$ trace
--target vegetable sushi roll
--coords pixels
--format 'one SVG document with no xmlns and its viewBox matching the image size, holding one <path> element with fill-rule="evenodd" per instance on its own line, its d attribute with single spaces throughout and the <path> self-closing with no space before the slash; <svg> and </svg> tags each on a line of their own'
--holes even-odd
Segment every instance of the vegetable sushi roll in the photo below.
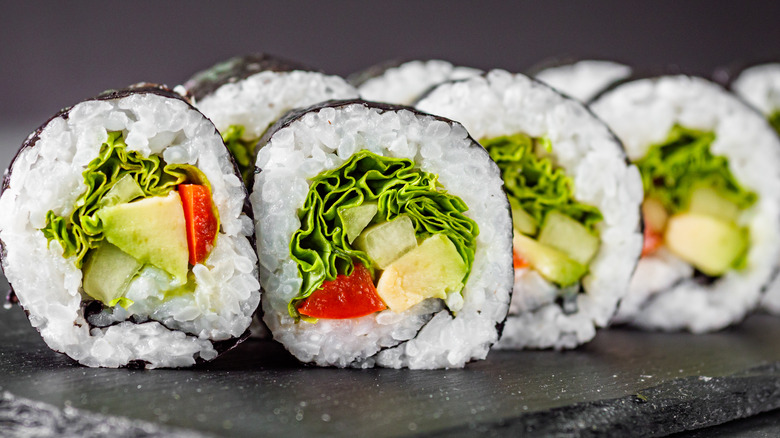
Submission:
<svg viewBox="0 0 780 438">
<path fill-rule="evenodd" d="M 416 108 L 460 121 L 479 140 L 499 166 L 512 209 L 514 230 L 514 291 L 509 316 L 498 348 L 572 348 L 594 338 L 596 328 L 607 324 L 626 290 L 642 246 L 640 226 L 641 181 L 635 167 L 629 165 L 619 142 L 604 125 L 579 102 L 565 97 L 547 86 L 523 75 L 494 70 L 481 77 L 439 85 L 417 104 Z"/>
<path fill-rule="evenodd" d="M 401 63 L 396 61 L 370 68 L 352 75 L 347 79 L 358 88 L 362 99 L 393 104 L 412 105 L 431 87 L 445 81 L 469 78 L 481 74 L 481 70 L 469 67 L 455 66 L 447 61 L 439 60 L 414 60 Z"/>
<path fill-rule="evenodd" d="M 333 99 L 349 99 L 358 97 L 358 91 L 340 77 L 321 73 L 299 64 L 264 54 L 233 58 L 196 74 L 176 90 L 191 100 L 192 104 L 214 123 L 238 165 L 245 183 L 250 187 L 254 166 L 257 142 L 266 130 L 289 110 Z"/>
<path fill-rule="evenodd" d="M 631 67 L 615 62 L 603 60 L 581 60 L 574 62 L 555 65 L 538 70 L 533 76 L 537 79 L 551 86 L 557 90 L 567 95 L 583 102 L 588 102 L 600 92 L 616 82 L 629 78 L 632 73 Z"/>
<path fill-rule="evenodd" d="M 621 304 L 616 320 L 645 328 L 671 330 L 686 329 L 696 333 L 719 329 L 741 320 L 758 302 L 762 290 L 774 276 L 780 245 L 780 211 L 777 204 L 780 191 L 780 141 L 764 119 L 741 101 L 714 83 L 695 77 L 676 75 L 626 82 L 604 93 L 590 107 L 607 122 L 624 143 L 629 157 L 641 171 L 645 193 L 643 211 L 645 226 L 645 242 L 643 254 L 631 283 L 630 292 Z"/>
<path fill-rule="evenodd" d="M 244 338 L 260 298 L 251 219 L 244 211 L 246 192 L 229 154 L 212 123 L 172 91 L 146 84 L 127 89 L 109 92 L 59 112 L 28 137 L 5 174 L 0 202 L 1 266 L 20 303 L 48 346 L 88 366 L 184 367 L 212 359 Z"/>
<path fill-rule="evenodd" d="M 775 131 L 780 136 L 780 63 L 767 63 L 752 66 L 743 70 L 730 85 L 731 90 L 741 98 L 764 115 Z M 780 277 L 776 276 L 768 288 L 762 299 L 762 307 L 776 314 L 780 314 Z"/>
<path fill-rule="evenodd" d="M 436 368 L 462 367 L 468 360 L 484 359 L 491 345 L 497 341 L 507 312 L 512 288 L 511 223 L 507 199 L 502 190 L 498 168 L 460 124 L 405 108 L 358 101 L 340 101 L 289 114 L 265 135 L 257 160 L 259 171 L 250 197 L 256 220 L 265 321 L 274 337 L 301 361 L 323 366 L 351 367 Z"/>
</svg>

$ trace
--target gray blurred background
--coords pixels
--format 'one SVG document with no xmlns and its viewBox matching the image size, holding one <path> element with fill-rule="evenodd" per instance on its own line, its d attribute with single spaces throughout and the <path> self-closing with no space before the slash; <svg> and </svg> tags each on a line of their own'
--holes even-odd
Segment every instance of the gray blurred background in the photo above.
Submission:
<svg viewBox="0 0 780 438">
<path fill-rule="evenodd" d="M 0 166 L 4 168 L 27 134 L 60 109 L 107 89 L 147 80 L 176 86 L 195 72 L 234 55 L 252 52 L 267 52 L 319 68 L 329 73 L 345 75 L 391 58 L 442 58 L 458 64 L 487 69 L 497 67 L 520 72 L 551 57 L 570 56 L 616 59 L 647 70 L 674 64 L 685 71 L 709 76 L 715 67 L 741 62 L 780 57 L 780 1 L 772 1 L 585 1 L 492 2 L 414 1 L 284 1 L 266 2 L 234 1 L 79 1 L 57 2 L 0 0 Z"/>
</svg>

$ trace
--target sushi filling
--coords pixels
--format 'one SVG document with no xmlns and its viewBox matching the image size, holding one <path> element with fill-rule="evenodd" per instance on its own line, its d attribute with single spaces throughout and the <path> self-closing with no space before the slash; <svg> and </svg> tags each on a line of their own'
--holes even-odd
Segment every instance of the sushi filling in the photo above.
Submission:
<svg viewBox="0 0 780 438">
<path fill-rule="evenodd" d="M 780 109 L 776 109 L 773 113 L 769 115 L 768 119 L 770 124 L 778 134 L 779 136 L 780 134 Z"/>
<path fill-rule="evenodd" d="M 416 169 L 413 160 L 381 156 L 365 150 L 357 153 L 337 168 L 323 172 L 309 181 L 309 190 L 303 206 L 298 213 L 302 227 L 293 233 L 290 245 L 291 257 L 297 264 L 302 283 L 299 293 L 289 302 L 288 311 L 293 318 L 311 321 L 321 318 L 334 319 L 356 318 L 387 309 L 399 313 L 429 298 L 444 299 L 452 311 L 458 311 L 463 302 L 461 292 L 468 279 L 474 259 L 478 225 L 463 214 L 469 209 L 461 199 L 444 191 L 437 182 L 437 175 Z"/>
<path fill-rule="evenodd" d="M 63 247 L 63 257 L 73 258 L 74 265 L 82 271 L 83 302 L 86 308 L 94 309 L 97 301 L 101 310 L 118 306 L 132 313 L 134 301 L 125 295 L 134 280 L 140 277 L 151 278 L 163 291 L 166 299 L 196 290 L 191 267 L 205 260 L 215 245 L 220 226 L 218 212 L 211 199 L 211 188 L 206 176 L 196 167 L 185 164 L 167 164 L 157 155 L 146 157 L 137 152 L 128 150 L 121 132 L 109 132 L 107 141 L 101 146 L 99 156 L 89 163 L 82 174 L 87 189 L 76 201 L 73 212 L 68 216 L 59 216 L 50 210 L 47 214 L 46 226 L 41 230 L 49 243 L 55 240 Z"/>
<path fill-rule="evenodd" d="M 757 194 L 744 188 L 731 173 L 727 158 L 711 154 L 710 147 L 715 139 L 715 133 L 689 129 L 678 125 L 673 128 L 665 141 L 651 146 L 644 158 L 635 162 L 642 176 L 645 197 L 642 208 L 645 225 L 645 239 L 642 256 L 648 258 L 664 247 L 696 269 L 696 276 L 709 282 L 731 270 L 745 268 L 750 245 L 748 229 L 743 225 L 744 214 L 758 199 Z"/>
<path fill-rule="evenodd" d="M 245 127 L 241 125 L 230 125 L 222 134 L 223 141 L 231 154 L 235 160 L 245 185 L 250 183 L 250 178 L 254 171 L 255 153 L 255 147 L 260 137 L 245 139 Z"/>
<path fill-rule="evenodd" d="M 559 288 L 558 294 L 563 298 L 578 294 L 580 280 L 589 270 L 589 264 L 598 251 L 600 239 L 597 224 L 604 219 L 598 208 L 575 201 L 573 181 L 552 161 L 552 146 L 548 139 L 534 138 L 524 134 L 515 135 L 480 140 L 500 169 L 512 211 L 514 233 L 513 244 L 515 269 L 533 269 Z"/>
</svg>

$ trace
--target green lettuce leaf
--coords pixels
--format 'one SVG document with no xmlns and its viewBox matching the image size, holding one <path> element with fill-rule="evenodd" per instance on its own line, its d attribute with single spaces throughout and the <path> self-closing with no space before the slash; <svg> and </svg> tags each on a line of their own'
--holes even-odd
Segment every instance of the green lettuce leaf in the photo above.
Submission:
<svg viewBox="0 0 780 438">
<path fill-rule="evenodd" d="M 100 150 L 99 156 L 89 163 L 82 174 L 87 190 L 77 199 L 74 210 L 68 217 L 57 216 L 52 210 L 47 213 L 47 225 L 41 230 L 50 243 L 53 239 L 59 241 L 64 250 L 64 257 L 76 256 L 75 264 L 77 268 L 81 268 L 85 256 L 89 250 L 95 248 L 103 238 L 103 225 L 96 213 L 103 205 L 102 199 L 123 176 L 130 175 L 142 190 L 144 197 L 155 196 L 165 196 L 179 184 L 186 182 L 209 185 L 206 177 L 201 171 L 193 166 L 184 164 L 172 164 L 164 165 L 159 157 L 153 155 L 145 157 L 135 151 L 128 151 L 121 132 L 111 132 Z"/>
<path fill-rule="evenodd" d="M 536 146 L 548 152 L 552 150 L 551 142 L 545 138 L 534 139 L 524 133 L 480 140 L 480 142 L 500 169 L 506 193 L 512 202 L 520 206 L 541 225 L 549 212 L 555 210 L 577 220 L 593 232 L 598 233 L 594 226 L 604 218 L 598 209 L 575 200 L 573 193 L 573 182 L 560 168 L 556 168 L 552 161 L 544 156 L 538 156 L 533 152 Z"/>
<path fill-rule="evenodd" d="M 245 127 L 238 125 L 230 125 L 222 134 L 223 141 L 234 158 L 241 174 L 245 184 L 248 184 L 250 178 L 254 170 L 255 147 L 257 143 L 258 139 L 250 140 L 243 140 L 242 137 L 245 131 Z"/>
<path fill-rule="evenodd" d="M 298 319 L 297 304 L 321 286 L 323 282 L 335 279 L 338 274 L 350 275 L 356 260 L 368 268 L 373 276 L 375 267 L 365 252 L 351 248 L 338 210 L 343 207 L 359 206 L 366 202 L 377 202 L 378 209 L 374 221 L 389 221 L 401 214 L 407 214 L 413 222 L 418 240 L 439 233 L 444 234 L 452 241 L 468 267 L 463 283 L 467 280 L 473 263 L 477 236 L 479 231 L 476 223 L 463 214 L 468 208 L 460 198 L 449 194 L 437 185 L 437 175 L 416 169 L 412 160 L 379 156 L 368 151 L 359 151 L 338 168 L 324 172 L 312 179 L 307 197 L 299 214 L 301 226 L 292 236 L 290 247 L 291 258 L 297 263 L 299 273 L 303 281 L 301 289 L 289 306 L 290 315 Z"/>
<path fill-rule="evenodd" d="M 768 118 L 769 122 L 776 132 L 780 135 L 780 110 L 776 110 Z"/>
<path fill-rule="evenodd" d="M 715 138 L 715 133 L 694 130 L 675 125 L 665 141 L 651 146 L 645 157 L 635 162 L 641 174 L 646 197 L 658 199 L 672 215 L 687 208 L 692 193 L 696 186 L 707 186 L 716 190 L 725 198 L 733 202 L 741 209 L 749 208 L 757 199 L 757 195 L 741 186 L 729 169 L 727 157 L 713 155 L 709 149 Z"/>
</svg>

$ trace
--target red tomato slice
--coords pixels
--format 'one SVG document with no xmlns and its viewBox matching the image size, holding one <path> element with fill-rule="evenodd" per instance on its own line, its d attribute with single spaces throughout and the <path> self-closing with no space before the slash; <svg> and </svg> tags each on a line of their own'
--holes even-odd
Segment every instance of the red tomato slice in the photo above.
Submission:
<svg viewBox="0 0 780 438">
<path fill-rule="evenodd" d="M 663 235 L 659 232 L 651 229 L 649 226 L 645 225 L 644 230 L 644 239 L 642 252 L 641 257 L 654 253 L 655 251 L 663 245 Z"/>
<path fill-rule="evenodd" d="M 521 256 L 515 251 L 513 251 L 513 261 L 514 269 L 516 269 L 525 268 L 530 266 L 530 263 Z"/>
<path fill-rule="evenodd" d="M 321 288 L 316 290 L 297 307 L 298 312 L 309 317 L 324 319 L 344 319 L 360 317 L 386 309 L 386 306 L 378 295 L 369 271 L 361 264 L 356 263 L 352 274 L 348 276 L 339 274 L 335 280 L 324 282 Z"/>
<path fill-rule="evenodd" d="M 193 184 L 180 184 L 178 190 L 183 205 L 187 234 L 187 238 L 189 253 L 189 263 L 194 265 L 205 260 L 212 249 L 214 245 L 218 230 L 218 222 L 212 204 L 210 191 L 206 186 Z"/>
</svg>

